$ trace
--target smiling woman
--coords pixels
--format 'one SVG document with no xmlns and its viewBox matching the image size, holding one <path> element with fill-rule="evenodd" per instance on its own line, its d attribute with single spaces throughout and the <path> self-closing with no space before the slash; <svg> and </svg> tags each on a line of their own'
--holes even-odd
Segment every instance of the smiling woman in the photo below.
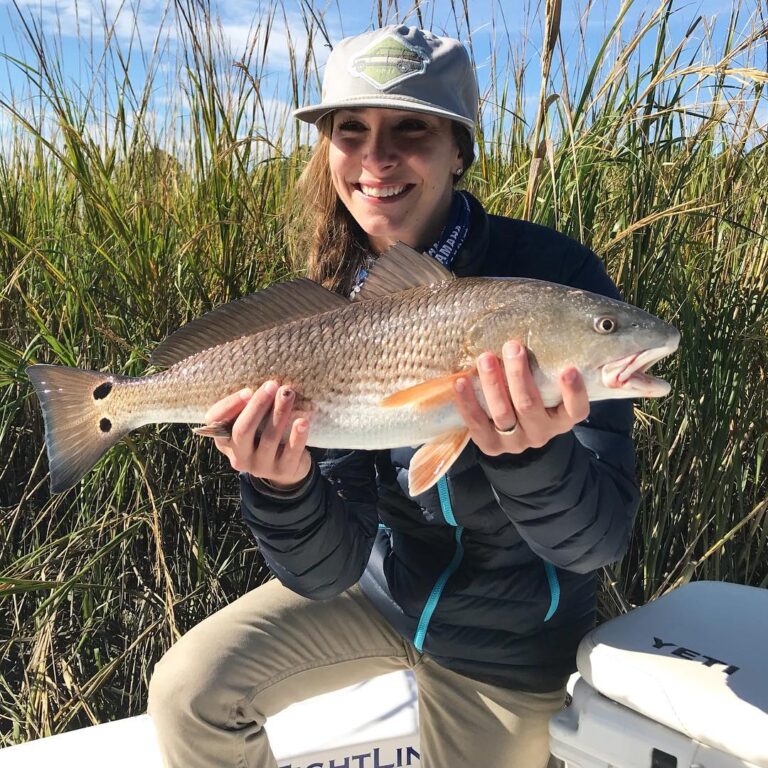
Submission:
<svg viewBox="0 0 768 768">
<path fill-rule="evenodd" d="M 547 719 L 561 707 L 580 638 L 593 626 L 596 568 L 621 556 L 627 545 L 638 500 L 631 438 L 632 406 L 625 400 L 590 404 L 577 350 L 568 350 L 545 392 L 535 381 L 524 344 L 533 340 L 544 302 L 533 300 L 525 307 L 528 332 L 497 332 L 491 348 L 471 346 L 474 332 L 493 323 L 494 298 L 482 303 L 467 339 L 457 334 L 448 312 L 425 312 L 441 266 L 406 248 L 394 267 L 390 253 L 368 277 L 368 268 L 397 240 L 427 253 L 458 277 L 531 278 L 564 284 L 571 305 L 593 293 L 619 297 L 594 253 L 548 228 L 487 214 L 478 200 L 454 186 L 472 161 L 478 97 L 475 73 L 460 41 L 399 25 L 348 38 L 336 45 L 326 65 L 321 103 L 296 110 L 297 117 L 318 124 L 319 140 L 302 178 L 310 244 L 307 271 L 311 278 L 357 301 L 418 285 L 424 297 L 401 316 L 388 311 L 388 342 L 417 318 L 415 334 L 428 339 L 436 323 L 471 357 L 467 366 L 417 382 L 390 397 L 417 392 L 415 411 L 441 404 L 456 422 L 441 438 L 445 448 L 440 480 L 409 487 L 408 476 L 420 462 L 415 450 L 306 450 L 311 426 L 292 383 L 276 379 L 222 400 L 207 411 L 206 421 L 231 423 L 231 437 L 216 437 L 216 445 L 241 474 L 243 513 L 275 578 L 187 632 L 157 666 L 150 688 L 150 706 L 167 766 L 276 765 L 263 727 L 265 719 L 293 702 L 397 669 L 411 668 L 419 690 L 421 767 L 462 768 L 483 754 L 487 766 L 515 765 L 542 768 L 549 762 Z M 382 340 L 350 320 L 346 337 L 375 359 L 369 379 L 380 373 Z M 623 352 L 608 386 L 616 393 L 650 364 L 638 354 L 630 361 Z M 622 321 L 601 311 L 587 323 L 589 334 L 612 339 Z M 544 331 L 561 341 L 580 321 L 555 310 Z M 466 313 L 459 297 L 449 311 Z M 586 377 L 595 375 L 595 366 L 582 365 Z"/>
<path fill-rule="evenodd" d="M 449 215 L 453 193 L 453 179 L 463 171 L 462 159 L 448 119 L 431 115 L 416 115 L 412 112 L 378 108 L 364 108 L 356 110 L 340 110 L 334 113 L 328 161 L 334 186 L 346 209 L 367 235 L 370 246 L 379 254 L 399 240 L 414 247 L 428 247 L 438 238 Z"/>
<path fill-rule="evenodd" d="M 417 138 L 420 132 L 425 139 L 436 120 L 428 113 L 415 113 L 392 109 L 357 108 L 329 112 L 320 117 L 316 124 L 319 135 L 317 145 L 300 180 L 300 216 L 304 218 L 304 226 L 298 237 L 301 242 L 300 250 L 307 254 L 307 275 L 330 289 L 349 294 L 357 284 L 360 270 L 370 265 L 372 247 L 367 230 L 359 224 L 343 197 L 344 191 L 333 179 L 332 154 L 344 156 L 343 150 L 331 141 L 334 130 L 353 128 L 352 132 L 364 130 L 364 125 L 354 129 L 354 121 L 360 122 L 360 112 L 378 114 L 380 119 L 386 119 L 400 113 L 403 119 L 397 133 L 406 134 L 400 144 L 405 145 L 408 153 L 414 153 L 407 138 Z M 453 144 L 458 148 L 459 162 L 452 162 L 439 168 L 439 178 L 443 177 L 448 168 L 454 168 L 452 186 L 456 185 L 474 160 L 474 135 L 460 122 L 450 119 L 443 119 L 451 134 Z M 423 243 L 432 244 L 440 233 L 438 227 L 447 217 L 447 213 L 441 222 L 435 221 L 430 233 L 419 237 L 409 237 L 406 232 L 401 233 L 401 240 L 416 247 Z M 343 125 L 341 115 L 345 112 L 353 120 L 351 124 Z M 390 162 L 399 172 L 400 160 L 394 161 L 390 157 Z M 373 173 L 368 173 L 368 188 L 372 189 Z M 451 194 L 451 204 L 456 205 L 457 199 Z M 421 227 L 429 227 L 430 222 L 423 222 Z"/>
</svg>

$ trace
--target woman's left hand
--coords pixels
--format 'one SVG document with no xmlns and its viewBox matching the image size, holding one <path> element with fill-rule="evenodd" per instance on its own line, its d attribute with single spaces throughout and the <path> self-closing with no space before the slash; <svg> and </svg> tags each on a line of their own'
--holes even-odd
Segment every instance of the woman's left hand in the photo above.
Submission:
<svg viewBox="0 0 768 768">
<path fill-rule="evenodd" d="M 490 414 L 490 419 L 477 400 L 472 383 L 467 377 L 456 380 L 454 387 L 457 407 L 469 430 L 470 437 L 482 453 L 492 456 L 508 453 L 518 454 L 529 448 L 540 448 L 557 435 L 568 432 L 573 426 L 586 418 L 589 413 L 589 400 L 582 378 L 577 369 L 569 368 L 562 372 L 560 378 L 562 402 L 555 407 L 545 408 L 531 372 L 525 348 L 515 341 L 508 341 L 503 347 L 503 367 L 498 357 L 490 351 L 477 357 L 477 367 L 480 383 Z"/>
</svg>

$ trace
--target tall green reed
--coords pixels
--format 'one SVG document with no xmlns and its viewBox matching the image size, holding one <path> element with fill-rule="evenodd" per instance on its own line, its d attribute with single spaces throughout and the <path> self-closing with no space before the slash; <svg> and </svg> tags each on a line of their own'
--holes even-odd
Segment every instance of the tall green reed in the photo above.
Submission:
<svg viewBox="0 0 768 768">
<path fill-rule="evenodd" d="M 16 27 L 25 47 L 26 92 L 3 95 L 4 112 L 15 121 L 0 154 L 0 571 L 0 745 L 142 711 L 152 665 L 181 632 L 267 576 L 239 517 L 236 482 L 214 450 L 179 426 L 142 430 L 120 444 L 75 490 L 53 498 L 48 493 L 40 413 L 23 370 L 31 362 L 52 362 L 140 375 L 152 346 L 180 324 L 213 306 L 291 274 L 287 212 L 306 153 L 307 132 L 290 119 L 289 106 L 305 102 L 319 81 L 318 63 L 334 20 L 305 3 L 299 32 L 286 6 L 272 6 L 255 20 L 244 51 L 230 52 L 215 14 L 206 3 L 176 3 L 150 43 L 136 29 L 126 42 L 107 20 L 101 43 L 81 39 L 85 71 L 79 89 L 67 81 L 56 39 L 22 15 Z M 492 20 L 495 40 L 478 139 L 479 157 L 466 183 L 494 211 L 554 226 L 597 250 L 629 300 L 678 324 L 684 337 L 679 354 L 660 368 L 674 386 L 668 400 L 638 403 L 636 431 L 642 502 L 629 554 L 609 572 L 600 610 L 606 617 L 692 578 L 714 578 L 766 586 L 766 443 L 767 221 L 762 184 L 768 172 L 765 126 L 758 123 L 766 79 L 757 57 L 766 31 L 737 4 L 720 50 L 707 50 L 706 19 L 693 18 L 683 38 L 671 39 L 672 1 L 649 7 L 637 28 L 625 32 L 631 0 L 624 1 L 597 51 L 567 49 L 561 38 L 559 2 L 548 0 L 541 23 L 546 32 L 539 60 L 531 61 L 528 34 L 511 33 L 501 5 Z M 289 73 L 275 90 L 266 50 L 278 27 L 285 31 Z M 471 40 L 472 21 L 467 3 L 454 11 L 451 30 Z M 377 3 L 371 21 L 377 26 L 401 17 L 396 4 Z M 438 28 L 433 6 L 417 6 L 411 19 Z M 152 98 L 158 89 L 174 95 L 161 113 Z"/>
</svg>

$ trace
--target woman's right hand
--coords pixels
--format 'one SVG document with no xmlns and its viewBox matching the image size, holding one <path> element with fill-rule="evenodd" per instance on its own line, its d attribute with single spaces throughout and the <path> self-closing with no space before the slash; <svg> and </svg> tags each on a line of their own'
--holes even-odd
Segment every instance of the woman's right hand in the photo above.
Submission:
<svg viewBox="0 0 768 768">
<path fill-rule="evenodd" d="M 267 482 L 274 487 L 287 489 L 300 484 L 309 475 L 311 468 L 311 458 L 306 448 L 309 426 L 306 418 L 293 416 L 294 391 L 287 387 L 281 387 L 274 381 L 267 381 L 254 392 L 250 389 L 245 389 L 227 397 L 213 405 L 205 415 L 205 423 L 220 422 L 233 424 L 231 438 L 214 438 L 215 446 L 226 456 L 235 470 L 248 473 Z M 288 443 L 280 442 L 293 418 Z"/>
</svg>

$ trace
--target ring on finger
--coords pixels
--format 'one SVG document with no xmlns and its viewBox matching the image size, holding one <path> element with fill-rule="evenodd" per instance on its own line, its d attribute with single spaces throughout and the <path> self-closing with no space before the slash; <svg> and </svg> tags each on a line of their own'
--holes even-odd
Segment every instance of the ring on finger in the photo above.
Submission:
<svg viewBox="0 0 768 768">
<path fill-rule="evenodd" d="M 517 420 L 510 428 L 504 430 L 497 428 L 499 427 L 493 426 L 498 435 L 507 436 L 514 434 L 518 426 Z"/>
</svg>

